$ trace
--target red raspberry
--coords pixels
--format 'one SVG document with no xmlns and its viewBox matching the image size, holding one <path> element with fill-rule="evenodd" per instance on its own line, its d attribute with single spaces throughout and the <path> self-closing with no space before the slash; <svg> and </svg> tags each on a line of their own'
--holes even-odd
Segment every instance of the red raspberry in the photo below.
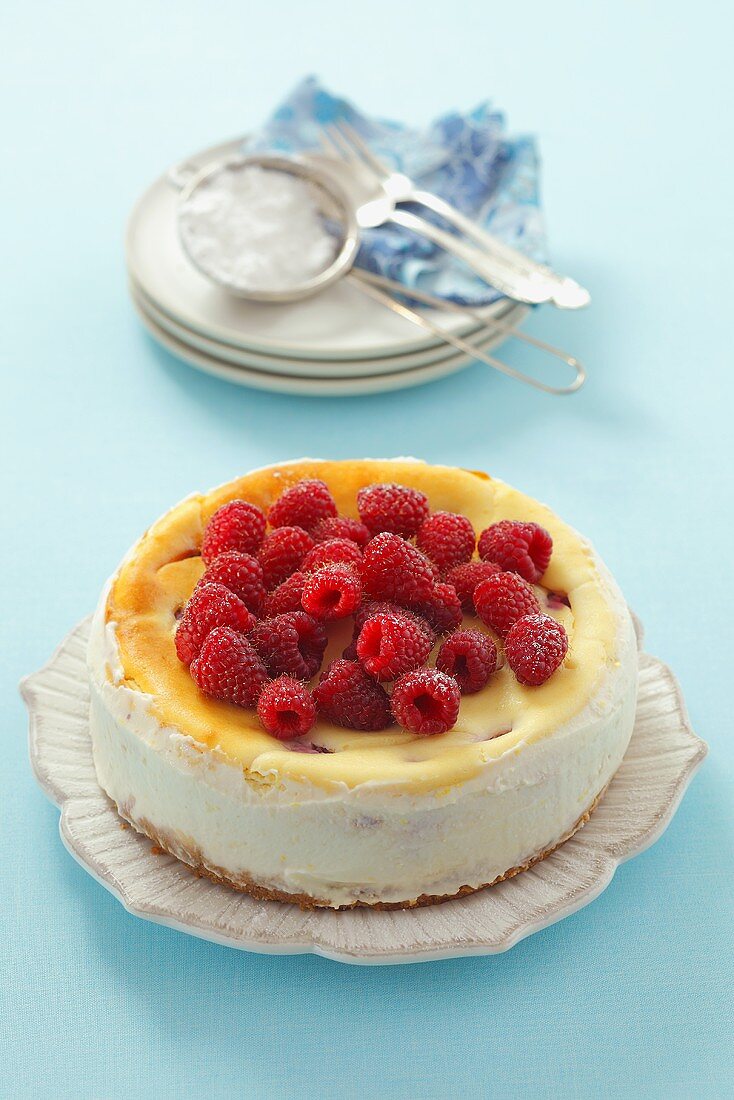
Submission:
<svg viewBox="0 0 734 1100">
<path fill-rule="evenodd" d="M 451 632 L 461 625 L 462 619 L 462 611 L 460 602 L 456 591 L 452 585 L 447 583 L 436 582 L 428 599 L 411 605 L 411 610 L 424 619 L 435 634 L 443 634 Z"/>
<path fill-rule="evenodd" d="M 232 550 L 223 552 L 209 565 L 199 583 L 218 583 L 223 585 L 239 597 L 257 618 L 261 615 L 266 595 L 263 579 L 262 569 L 258 561 L 249 554 Z"/>
<path fill-rule="evenodd" d="M 430 641 L 432 649 L 435 642 L 435 634 L 429 624 L 419 615 L 395 603 L 387 601 L 378 601 L 370 600 L 362 603 L 355 613 L 354 617 L 355 627 L 355 641 L 367 621 L 375 615 L 385 613 L 406 618 L 416 623 L 423 630 Z"/>
<path fill-rule="evenodd" d="M 446 578 L 455 588 L 465 614 L 475 614 L 475 609 L 473 596 L 477 585 L 490 576 L 502 571 L 496 563 L 473 560 L 459 565 L 450 570 Z"/>
<path fill-rule="evenodd" d="M 301 600 L 303 589 L 306 579 L 306 574 L 298 570 L 284 581 L 267 596 L 264 609 L 264 618 L 270 618 L 288 612 L 302 610 L 302 604 Z"/>
<path fill-rule="evenodd" d="M 347 517 L 337 516 L 323 519 L 318 522 L 311 533 L 317 543 L 325 542 L 334 539 L 347 539 L 353 542 L 362 549 L 367 543 L 371 536 L 369 530 L 361 521 Z"/>
<path fill-rule="evenodd" d="M 313 694 L 319 713 L 329 721 L 346 728 L 373 731 L 381 730 L 393 724 L 389 697 L 382 686 L 372 679 L 358 662 L 338 659 L 333 661 L 327 670 L 322 674 Z"/>
<path fill-rule="evenodd" d="M 178 657 L 184 664 L 189 665 L 198 654 L 206 637 L 215 627 L 228 626 L 242 634 L 248 633 L 255 624 L 255 618 L 242 601 L 233 593 L 222 585 L 213 583 L 196 586 L 186 606 L 175 633 L 175 644 Z"/>
<path fill-rule="evenodd" d="M 204 562 L 208 564 L 224 551 L 235 550 L 249 554 L 256 554 L 262 543 L 265 531 L 266 521 L 263 512 L 255 506 L 242 500 L 234 500 L 219 508 L 211 517 L 204 532 L 201 553 Z"/>
<path fill-rule="evenodd" d="M 492 639 L 482 632 L 474 630 L 458 630 L 447 638 L 441 647 L 436 659 L 436 668 L 454 678 L 457 682 L 462 694 L 474 694 L 483 688 L 497 668 L 497 649 Z"/>
<path fill-rule="evenodd" d="M 365 592 L 374 598 L 392 600 L 401 604 L 410 604 L 430 598 L 434 583 L 434 574 L 430 563 L 421 552 L 395 533 L 384 532 L 377 535 L 366 545 L 363 556 L 362 571 Z"/>
<path fill-rule="evenodd" d="M 257 622 L 249 636 L 250 640 L 271 676 L 288 675 L 301 680 L 310 680 L 320 667 L 327 644 L 327 637 L 322 625 L 303 611 L 295 611 Z"/>
<path fill-rule="evenodd" d="M 290 526 L 300 527 L 310 532 L 320 520 L 337 515 L 337 507 L 327 485 L 319 479 L 302 479 L 283 493 L 270 509 L 268 517 L 271 528 Z"/>
<path fill-rule="evenodd" d="M 461 697 L 459 687 L 455 679 L 438 670 L 425 668 L 407 673 L 395 685 L 392 696 L 392 711 L 397 722 L 404 728 L 421 735 L 430 735 L 443 733 L 453 727 L 458 716 Z"/>
<path fill-rule="evenodd" d="M 480 534 L 478 546 L 480 559 L 496 562 L 505 571 L 517 573 L 530 583 L 536 583 L 548 567 L 551 558 L 553 545 L 551 536 L 544 528 L 535 523 L 526 523 L 506 520 L 494 524 Z"/>
<path fill-rule="evenodd" d="M 540 608 L 537 598 L 529 585 L 515 573 L 499 572 L 479 584 L 475 590 L 474 599 L 479 618 L 503 637 L 516 621 L 526 615 L 540 612 Z"/>
<path fill-rule="evenodd" d="M 267 673 L 261 660 L 248 640 L 229 626 L 214 627 L 204 641 L 199 654 L 190 665 L 191 676 L 201 691 L 210 696 L 244 707 L 254 706 L 260 692 L 268 681 Z"/>
<path fill-rule="evenodd" d="M 343 564 L 325 565 L 315 573 L 308 574 L 303 588 L 302 603 L 304 610 L 318 619 L 331 621 L 343 618 L 353 613 L 361 602 L 362 586 L 360 577 L 349 565 Z"/>
<path fill-rule="evenodd" d="M 263 726 L 270 734 L 280 740 L 290 740 L 308 733 L 316 722 L 316 708 L 312 696 L 302 682 L 289 676 L 280 676 L 262 688 L 257 704 L 257 712 Z"/>
<path fill-rule="evenodd" d="M 435 564 L 442 574 L 458 564 L 468 562 L 473 554 L 477 538 L 472 525 L 465 516 L 445 511 L 438 511 L 429 516 L 420 527 L 416 537 L 416 544 Z"/>
<path fill-rule="evenodd" d="M 358 658 L 370 675 L 381 681 L 393 680 L 406 673 L 423 665 L 429 656 L 432 647 L 430 639 L 418 623 L 402 615 L 395 616 L 388 613 L 381 613 L 368 618 L 360 633 L 356 645 Z"/>
<path fill-rule="evenodd" d="M 300 527 L 285 526 L 276 529 L 265 538 L 258 556 L 263 570 L 264 582 L 268 592 L 275 588 L 294 572 L 300 569 L 303 560 L 314 544 L 309 534 Z"/>
<path fill-rule="evenodd" d="M 301 566 L 302 571 L 308 573 L 314 572 L 326 565 L 338 563 L 360 567 L 362 559 L 362 553 L 353 541 L 345 539 L 332 539 L 316 545 L 305 557 Z"/>
<path fill-rule="evenodd" d="M 415 489 L 395 484 L 375 484 L 359 490 L 357 496 L 358 509 L 361 520 L 373 535 L 382 532 L 391 532 L 406 538 L 414 536 L 429 513 L 428 499 L 423 493 Z"/>
<path fill-rule="evenodd" d="M 519 683 L 531 686 L 539 686 L 549 679 L 562 663 L 568 651 L 568 640 L 566 632 L 562 624 L 550 617 L 540 614 L 529 614 L 516 621 L 507 634 L 505 641 L 505 650 L 508 663 Z"/>
</svg>

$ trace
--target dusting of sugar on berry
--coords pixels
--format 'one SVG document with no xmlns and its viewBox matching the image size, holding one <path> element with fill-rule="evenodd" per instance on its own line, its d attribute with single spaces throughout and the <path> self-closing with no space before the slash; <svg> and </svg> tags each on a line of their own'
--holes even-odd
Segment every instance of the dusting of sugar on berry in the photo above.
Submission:
<svg viewBox="0 0 734 1100">
<path fill-rule="evenodd" d="M 455 678 L 462 694 L 473 694 L 482 689 L 487 683 L 497 667 L 497 649 L 495 643 L 488 635 L 476 630 L 457 630 L 443 642 L 436 659 L 436 668 Z"/>
<path fill-rule="evenodd" d="M 304 611 L 294 611 L 258 622 L 253 628 L 249 636 L 251 643 L 258 653 L 271 676 L 289 675 L 301 680 L 310 680 L 320 668 L 327 643 L 327 637 L 323 626 Z"/>
<path fill-rule="evenodd" d="M 316 720 L 316 707 L 310 692 L 301 681 L 289 676 L 283 675 L 264 686 L 257 701 L 257 712 L 264 729 L 279 740 L 290 740 L 304 735 L 312 729 Z"/>
<path fill-rule="evenodd" d="M 404 728 L 417 734 L 428 736 L 446 732 L 454 726 L 458 716 L 461 698 L 459 687 L 455 679 L 436 669 L 423 668 L 406 674 L 397 681 L 392 692 L 391 705 L 395 720 Z"/>
<path fill-rule="evenodd" d="M 350 565 L 345 563 L 324 566 L 316 571 L 307 575 L 304 583 L 301 602 L 304 610 L 318 619 L 328 621 L 342 619 L 354 613 L 360 603 L 362 594 L 362 583 L 360 577 Z"/>
<path fill-rule="evenodd" d="M 255 618 L 239 597 L 221 584 L 213 583 L 197 586 L 187 604 L 176 630 L 175 645 L 178 658 L 188 666 L 198 654 L 207 636 L 215 627 L 228 626 L 242 634 L 248 633 L 255 626 Z"/>
<path fill-rule="evenodd" d="M 492 525 L 481 533 L 478 544 L 478 551 L 481 559 L 495 562 L 500 565 L 503 571 L 514 572 L 530 583 L 537 583 L 550 563 L 553 546 L 552 539 L 547 530 L 535 523 L 504 520 Z"/>
<path fill-rule="evenodd" d="M 200 690 L 211 697 L 243 707 L 250 707 L 254 705 L 261 691 L 269 680 L 265 667 L 247 638 L 228 626 L 214 627 L 202 644 L 199 654 L 191 663 L 190 674 Z"/>
<path fill-rule="evenodd" d="M 413 619 L 406 616 L 382 612 L 369 617 L 360 631 L 356 644 L 357 656 L 367 672 L 380 681 L 394 680 L 405 673 L 423 665 L 430 654 L 432 643 L 424 629 Z"/>
<path fill-rule="evenodd" d="M 323 717 L 337 725 L 347 728 L 368 731 L 383 730 L 393 723 L 389 697 L 383 687 L 370 677 L 359 662 L 336 659 L 321 676 L 313 692 L 318 711 Z"/>
<path fill-rule="evenodd" d="M 505 650 L 508 664 L 520 684 L 536 687 L 546 682 L 557 670 L 565 659 L 568 649 L 568 638 L 564 626 L 553 618 L 540 614 L 530 614 L 516 621 L 509 631 L 505 639 Z"/>
<path fill-rule="evenodd" d="M 528 583 L 516 573 L 500 571 L 479 584 L 474 593 L 474 600 L 478 616 L 485 624 L 503 637 L 518 619 L 526 615 L 539 612 L 540 608 L 536 595 Z"/>
<path fill-rule="evenodd" d="M 384 532 L 375 536 L 366 546 L 363 554 L 362 571 L 365 592 L 373 598 L 390 600 L 406 605 L 430 598 L 434 583 L 434 574 L 432 565 L 419 550 L 397 534 Z"/>
<path fill-rule="evenodd" d="M 390 483 L 370 485 L 359 490 L 357 496 L 358 509 L 361 520 L 373 535 L 382 532 L 390 532 L 408 539 L 416 534 L 419 528 L 429 514 L 429 505 L 427 497 L 418 490 L 397 484 Z"/>
<path fill-rule="evenodd" d="M 212 515 L 205 528 L 201 551 L 202 558 L 207 565 L 225 551 L 234 550 L 253 555 L 257 553 L 263 541 L 267 521 L 262 511 L 254 505 L 242 500 L 233 500 L 222 506 Z"/>
<path fill-rule="evenodd" d="M 474 552 L 476 540 L 476 534 L 470 521 L 463 515 L 446 511 L 437 511 L 429 516 L 423 523 L 417 533 L 416 544 L 434 563 L 443 575 L 457 565 L 469 562 Z"/>
<path fill-rule="evenodd" d="M 279 585 L 289 576 L 300 569 L 303 560 L 314 544 L 309 534 L 303 528 L 292 526 L 285 526 L 276 529 L 266 537 L 260 549 L 258 556 L 263 572 L 264 583 L 267 590 L 271 591 Z"/>
</svg>

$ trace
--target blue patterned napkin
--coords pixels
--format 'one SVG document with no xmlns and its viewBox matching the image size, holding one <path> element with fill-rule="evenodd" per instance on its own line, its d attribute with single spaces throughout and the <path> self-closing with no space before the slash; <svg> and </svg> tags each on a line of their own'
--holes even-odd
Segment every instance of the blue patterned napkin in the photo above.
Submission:
<svg viewBox="0 0 734 1100">
<path fill-rule="evenodd" d="M 415 130 L 403 124 L 365 116 L 346 100 L 331 95 L 312 76 L 303 80 L 276 110 L 261 130 L 247 137 L 244 151 L 293 153 L 318 148 L 321 125 L 341 118 L 350 123 L 368 142 L 378 156 L 413 178 L 422 187 L 439 195 L 501 239 L 541 262 L 546 259 L 545 235 L 538 194 L 539 162 L 533 137 L 506 135 L 504 116 L 484 102 L 465 115 L 454 111 L 437 119 L 424 130 Z M 502 296 L 446 252 L 403 227 L 388 225 L 364 231 L 357 263 L 362 267 L 465 305 L 487 304 Z M 422 208 L 416 210 L 425 216 L 433 216 Z"/>
</svg>

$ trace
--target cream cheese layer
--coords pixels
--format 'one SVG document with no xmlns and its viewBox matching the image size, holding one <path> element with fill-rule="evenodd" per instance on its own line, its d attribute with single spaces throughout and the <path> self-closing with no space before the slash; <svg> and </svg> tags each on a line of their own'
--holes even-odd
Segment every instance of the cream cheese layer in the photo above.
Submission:
<svg viewBox="0 0 734 1100">
<path fill-rule="evenodd" d="M 482 772 L 485 765 L 513 750 L 551 736 L 594 700 L 594 708 L 602 717 L 606 693 L 597 689 L 620 666 L 618 618 L 613 608 L 620 595 L 587 542 L 542 504 L 483 473 L 401 459 L 336 462 L 304 460 L 258 470 L 206 494 L 189 497 L 159 520 L 132 549 L 115 577 L 105 601 L 106 680 L 136 700 L 134 710 L 159 727 L 177 731 L 201 751 L 214 750 L 217 757 L 240 767 L 248 783 L 267 786 L 293 780 L 327 788 L 384 785 L 398 793 L 434 790 L 439 797 Z M 482 692 L 463 698 L 457 724 L 446 734 L 422 739 L 396 727 L 377 733 L 348 731 L 319 720 L 309 738 L 325 752 L 297 753 L 263 731 L 254 712 L 204 697 L 177 658 L 173 640 L 177 617 L 204 569 L 199 554 L 205 524 L 216 509 L 231 499 L 246 499 L 266 511 L 283 490 L 305 476 L 326 480 L 342 514 L 356 516 L 357 489 L 375 482 L 393 481 L 425 491 L 432 510 L 449 510 L 466 514 L 478 532 L 503 518 L 536 522 L 548 529 L 555 541 L 552 561 L 542 580 L 543 592 L 564 594 L 570 606 L 554 600 L 543 610 L 562 621 L 569 635 L 569 652 L 562 668 L 541 688 L 519 686 L 508 667 L 501 668 Z M 347 642 L 344 624 L 334 627 L 324 666 Z"/>
</svg>

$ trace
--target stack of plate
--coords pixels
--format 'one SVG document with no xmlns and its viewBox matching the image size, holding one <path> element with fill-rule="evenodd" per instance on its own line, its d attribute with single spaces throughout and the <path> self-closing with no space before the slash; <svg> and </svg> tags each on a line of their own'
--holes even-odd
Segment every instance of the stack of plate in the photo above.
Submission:
<svg viewBox="0 0 734 1100">
<path fill-rule="evenodd" d="M 363 394 L 414 386 L 451 373 L 470 363 L 472 359 L 364 295 L 345 279 L 311 299 L 286 305 L 266 305 L 243 301 L 214 286 L 189 263 L 179 243 L 176 220 L 178 192 L 168 177 L 161 177 L 145 192 L 133 212 L 127 232 L 127 262 L 133 300 L 138 315 L 153 337 L 173 354 L 193 366 L 234 383 L 274 391 L 318 395 Z M 443 327 L 472 340 L 485 349 L 496 347 L 506 336 L 453 313 L 427 313 Z M 483 317 L 517 324 L 527 310 L 525 306 L 503 299 L 481 310 Z M 238 141 L 203 151 L 193 161 L 202 165 L 237 151 Z"/>
</svg>

